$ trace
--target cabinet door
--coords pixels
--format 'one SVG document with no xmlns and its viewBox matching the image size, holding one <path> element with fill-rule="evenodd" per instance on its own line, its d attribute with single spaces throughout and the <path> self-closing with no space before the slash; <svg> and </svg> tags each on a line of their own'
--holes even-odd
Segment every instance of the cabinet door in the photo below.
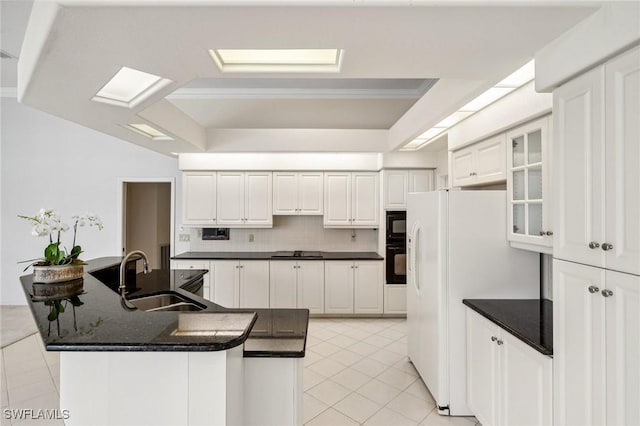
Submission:
<svg viewBox="0 0 640 426">
<path fill-rule="evenodd" d="M 240 304 L 240 308 L 269 308 L 270 294 L 269 269 L 270 269 L 270 261 L 241 261 L 239 265 L 240 269 L 240 283 L 239 288 Z"/>
<path fill-rule="evenodd" d="M 409 181 L 408 192 L 427 192 L 435 190 L 434 175 L 434 170 L 410 170 L 408 175 Z"/>
<path fill-rule="evenodd" d="M 383 313 L 383 262 L 379 261 L 371 261 L 369 262 L 354 262 L 354 313 Z"/>
<path fill-rule="evenodd" d="M 295 308 L 297 301 L 297 272 L 298 266 L 296 261 L 270 261 L 270 308 Z"/>
<path fill-rule="evenodd" d="M 273 215 L 294 215 L 298 213 L 298 173 L 290 173 L 278 172 L 273 174 Z"/>
<path fill-rule="evenodd" d="M 297 280 L 297 307 L 309 309 L 310 313 L 324 313 L 324 295 L 325 291 L 324 268 L 324 262 L 320 261 L 298 261 Z"/>
<path fill-rule="evenodd" d="M 354 313 L 353 295 L 354 291 L 354 266 L 352 261 L 325 261 L 325 313 L 332 314 Z"/>
<path fill-rule="evenodd" d="M 213 301 L 218 304 L 227 308 L 239 308 L 239 262 L 235 260 L 210 261 L 210 284 L 214 297 Z"/>
<path fill-rule="evenodd" d="M 379 196 L 378 173 L 354 173 L 352 175 L 352 182 L 353 186 L 352 195 L 352 224 L 358 226 L 378 227 L 379 221 Z"/>
<path fill-rule="evenodd" d="M 553 425 L 553 419 L 552 406 L 553 402 L 552 385 L 552 359 L 536 351 L 523 342 L 501 329 L 500 340 L 502 344 L 498 346 L 500 363 L 499 408 L 499 414 L 500 424 L 505 426 L 518 425 Z"/>
<path fill-rule="evenodd" d="M 605 156 L 603 138 L 603 92 L 604 78 L 603 67 L 597 67 L 555 90 L 553 95 L 554 185 L 554 257 L 577 262 L 604 267 L 604 253 L 599 246 L 604 240 L 604 202 L 603 191 L 605 175 L 604 164 Z M 599 247 L 590 248 L 590 242 L 597 243 Z"/>
<path fill-rule="evenodd" d="M 457 187 L 469 185 L 476 181 L 473 175 L 474 169 L 474 156 L 471 148 L 465 148 L 453 152 L 451 157 L 452 177 L 452 186 Z"/>
<path fill-rule="evenodd" d="M 244 191 L 245 187 L 244 182 L 244 173 L 240 172 L 217 172 L 217 225 L 243 225 L 245 216 L 244 213 L 244 206 L 245 200 Z"/>
<path fill-rule="evenodd" d="M 244 201 L 245 209 L 244 223 L 247 225 L 262 227 L 271 227 L 273 223 L 272 206 L 272 174 L 268 172 L 245 172 L 245 197 Z"/>
<path fill-rule="evenodd" d="M 474 173 L 475 183 L 485 183 L 499 181 L 506 179 L 506 152 L 505 135 L 502 134 L 475 145 L 475 158 Z"/>
<path fill-rule="evenodd" d="M 183 184 L 183 223 L 187 225 L 194 224 L 201 224 L 210 225 L 216 223 L 216 172 L 186 172 L 182 174 Z"/>
<path fill-rule="evenodd" d="M 407 314 L 407 286 L 404 284 L 395 284 L 393 285 L 384 285 L 384 314 Z"/>
<path fill-rule="evenodd" d="M 498 397 L 498 358 L 496 342 L 499 334 L 499 328 L 467 307 L 466 312 L 467 371 L 467 402 L 470 409 L 477 419 L 484 425 L 498 425 L 497 409 Z"/>
<path fill-rule="evenodd" d="M 347 226 L 351 225 L 351 202 L 352 198 L 351 173 L 346 172 L 344 173 L 325 173 L 324 178 L 325 205 L 324 222 L 324 226 Z"/>
<path fill-rule="evenodd" d="M 636 48 L 607 63 L 605 67 L 606 91 L 606 207 L 605 215 L 606 223 L 605 242 L 612 244 L 614 249 L 606 252 L 606 268 L 640 275 L 640 134 L 640 124 L 638 123 L 640 115 L 640 48 Z"/>
<path fill-rule="evenodd" d="M 509 209 L 508 240 L 548 247 L 552 246 L 553 238 L 551 233 L 549 208 L 550 196 L 549 168 L 547 147 L 549 139 L 548 116 L 511 130 L 507 134 L 507 168 L 509 173 L 507 181 L 507 190 Z"/>
<path fill-rule="evenodd" d="M 298 176 L 298 214 L 303 215 L 322 215 L 324 211 L 323 173 L 313 172 L 301 172 Z"/>
<path fill-rule="evenodd" d="M 606 289 L 612 292 L 611 296 L 605 298 L 606 314 L 606 353 L 607 365 L 606 369 L 607 395 L 606 413 L 608 425 L 640 425 L 640 276 L 627 274 L 611 271 L 606 271 Z"/>
<path fill-rule="evenodd" d="M 605 303 L 600 291 L 604 289 L 605 277 L 604 269 L 554 259 L 553 268 L 553 303 L 554 369 L 553 375 L 554 385 L 554 423 L 558 425 L 601 425 L 605 423 Z"/>
<path fill-rule="evenodd" d="M 408 190 L 408 183 L 409 175 L 408 171 L 402 170 L 384 170 L 384 207 L 389 210 L 400 209 L 406 209 L 407 196 Z"/>
</svg>

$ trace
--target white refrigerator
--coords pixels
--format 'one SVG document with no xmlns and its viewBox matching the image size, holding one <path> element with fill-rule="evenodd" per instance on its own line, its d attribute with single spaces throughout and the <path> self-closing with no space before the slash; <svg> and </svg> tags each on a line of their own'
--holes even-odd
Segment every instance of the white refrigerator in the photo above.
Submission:
<svg viewBox="0 0 640 426">
<path fill-rule="evenodd" d="M 408 356 L 433 396 L 440 414 L 459 415 L 472 415 L 466 403 L 466 341 L 465 310 L 461 300 L 468 298 L 490 299 L 503 298 L 524 299 L 539 298 L 539 254 L 511 248 L 507 240 L 506 191 L 435 191 L 423 193 L 409 193 L 407 205 L 407 257 L 408 261 L 407 288 Z"/>
</svg>

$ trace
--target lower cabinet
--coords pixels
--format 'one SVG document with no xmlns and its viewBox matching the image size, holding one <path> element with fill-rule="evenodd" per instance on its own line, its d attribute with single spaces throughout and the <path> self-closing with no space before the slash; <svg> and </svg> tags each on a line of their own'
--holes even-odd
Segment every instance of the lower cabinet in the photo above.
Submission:
<svg viewBox="0 0 640 426">
<path fill-rule="evenodd" d="M 384 287 L 384 314 L 407 314 L 407 296 L 406 291 L 407 287 L 406 284 L 386 284 Z"/>
<path fill-rule="evenodd" d="M 256 261 L 220 260 L 210 262 L 210 273 L 212 277 L 212 287 L 214 291 L 214 302 L 228 308 L 268 308 L 270 293 L 269 272 L 270 266 L 268 261 Z"/>
<path fill-rule="evenodd" d="M 210 261 L 172 260 L 171 263 L 171 269 L 176 270 L 184 269 L 186 270 L 190 269 L 199 270 L 210 270 Z M 212 287 L 210 284 L 210 279 L 211 273 L 206 273 L 203 278 L 203 298 L 208 299 L 206 300 L 214 301 L 214 296 Z"/>
<path fill-rule="evenodd" d="M 554 329 L 554 419 L 556 424 L 604 425 L 640 425 L 640 276 L 617 272 L 596 267 L 555 259 L 553 265 Z"/>
<path fill-rule="evenodd" d="M 383 282 L 382 278 L 383 262 L 375 261 L 325 261 L 325 314 L 371 313 L 383 313 Z"/>
<path fill-rule="evenodd" d="M 553 425 L 552 398 L 552 359 L 538 352 L 507 332 L 467 307 L 466 312 L 467 354 L 467 401 L 471 410 L 482 425 Z"/>
<path fill-rule="evenodd" d="M 320 261 L 272 261 L 270 271 L 270 307 L 275 308 L 306 308 L 310 310 L 310 313 L 324 313 L 324 262 Z"/>
</svg>

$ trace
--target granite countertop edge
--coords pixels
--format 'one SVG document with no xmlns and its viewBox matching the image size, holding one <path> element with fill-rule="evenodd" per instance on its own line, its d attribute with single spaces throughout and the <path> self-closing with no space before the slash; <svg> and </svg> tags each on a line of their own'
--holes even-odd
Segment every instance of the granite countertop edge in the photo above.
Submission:
<svg viewBox="0 0 640 426">
<path fill-rule="evenodd" d="M 300 261 L 345 260 L 370 260 L 374 261 L 385 260 L 382 256 L 375 252 L 321 252 L 321 256 L 313 257 L 277 256 L 277 252 L 272 251 L 264 252 L 249 252 L 185 252 L 175 256 L 171 259 L 178 260 L 271 260 L 275 261 L 296 260 Z"/>
<path fill-rule="evenodd" d="M 489 300 L 500 303 L 511 304 L 527 300 L 525 299 L 502 299 L 498 300 L 494 299 L 464 299 L 462 303 L 474 311 L 506 331 L 543 355 L 553 357 L 553 347 L 535 341 L 521 331 L 515 323 L 520 319 L 514 317 L 512 321 L 507 322 L 493 314 L 488 310 L 477 305 L 476 302 L 485 302 Z M 549 300 L 544 299 L 539 302 L 546 303 L 553 303 Z M 552 340 L 552 333 L 551 335 L 551 342 Z M 552 323 L 551 319 L 548 320 Z M 552 327 L 550 331 L 552 332 Z"/>
</svg>

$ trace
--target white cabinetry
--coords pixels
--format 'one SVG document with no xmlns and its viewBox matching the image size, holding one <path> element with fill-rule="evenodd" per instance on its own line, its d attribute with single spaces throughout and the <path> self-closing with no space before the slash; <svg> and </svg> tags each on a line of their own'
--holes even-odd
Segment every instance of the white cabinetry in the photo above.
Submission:
<svg viewBox="0 0 640 426">
<path fill-rule="evenodd" d="M 324 313 L 324 262 L 320 261 L 272 261 L 270 269 L 270 307 L 275 308 L 306 308 L 310 310 L 310 313 Z"/>
<path fill-rule="evenodd" d="M 384 186 L 384 208 L 387 210 L 402 210 L 406 209 L 407 194 L 411 192 L 425 192 L 434 190 L 434 175 L 433 170 L 419 169 L 414 170 L 384 170 L 383 174 Z"/>
<path fill-rule="evenodd" d="M 333 173 L 324 173 L 324 196 L 325 204 L 324 223 L 325 227 L 368 228 L 375 228 L 379 226 L 379 193 L 378 172 L 349 172 Z"/>
<path fill-rule="evenodd" d="M 640 127 L 637 120 L 640 115 L 640 48 L 635 48 L 571 81 L 554 91 L 554 161 L 556 165 L 554 172 L 555 199 L 554 204 L 554 257 L 607 268 L 638 275 L 640 271 L 640 222 L 638 214 L 640 210 Z"/>
<path fill-rule="evenodd" d="M 506 179 L 506 150 L 505 135 L 501 134 L 486 140 L 452 152 L 451 158 L 452 178 L 452 186 L 457 187 L 470 186 L 482 184 L 487 184 L 502 181 Z"/>
<path fill-rule="evenodd" d="M 406 284 L 396 284 L 390 285 L 384 285 L 384 314 L 407 314 L 407 288 Z"/>
<path fill-rule="evenodd" d="M 214 302 L 228 308 L 268 308 L 270 292 L 269 273 L 269 261 L 216 260 L 210 262 L 210 270 L 212 274 L 212 285 L 215 295 Z"/>
<path fill-rule="evenodd" d="M 232 227 L 250 227 L 255 228 L 272 226 L 272 174 L 268 172 L 217 172 L 217 224 Z"/>
<path fill-rule="evenodd" d="M 553 243 L 550 206 L 551 195 L 550 172 L 551 168 L 550 155 L 549 117 L 544 117 L 507 132 L 507 166 L 508 174 L 507 181 L 508 207 L 508 239 L 513 242 L 538 246 L 537 251 L 551 253 L 551 247 Z"/>
<path fill-rule="evenodd" d="M 469 407 L 479 421 L 484 425 L 552 425 L 552 359 L 538 352 L 467 307 L 467 399 Z"/>
<path fill-rule="evenodd" d="M 382 272 L 383 266 L 382 262 L 376 261 L 325 261 L 325 313 L 332 314 L 363 313 L 383 313 L 383 293 Z"/>
<path fill-rule="evenodd" d="M 323 172 L 273 172 L 273 215 L 322 215 L 324 210 L 323 207 L 324 202 L 323 199 L 324 194 L 323 187 Z"/>
<path fill-rule="evenodd" d="M 622 273 L 555 259 L 553 268 L 554 272 L 554 416 L 555 424 L 607 425 L 640 425 L 640 342 L 640 276 Z"/>
<path fill-rule="evenodd" d="M 214 291 L 210 283 L 210 279 L 211 275 L 210 270 L 210 262 L 205 260 L 206 261 L 188 260 L 171 260 L 171 270 L 205 270 L 209 271 L 203 278 L 203 297 L 208 300 L 214 301 L 215 299 Z"/>
<path fill-rule="evenodd" d="M 183 206 L 183 216 L 182 223 L 185 225 L 194 225 L 211 226 L 216 224 L 216 172 L 184 172 L 182 176 Z"/>
</svg>

